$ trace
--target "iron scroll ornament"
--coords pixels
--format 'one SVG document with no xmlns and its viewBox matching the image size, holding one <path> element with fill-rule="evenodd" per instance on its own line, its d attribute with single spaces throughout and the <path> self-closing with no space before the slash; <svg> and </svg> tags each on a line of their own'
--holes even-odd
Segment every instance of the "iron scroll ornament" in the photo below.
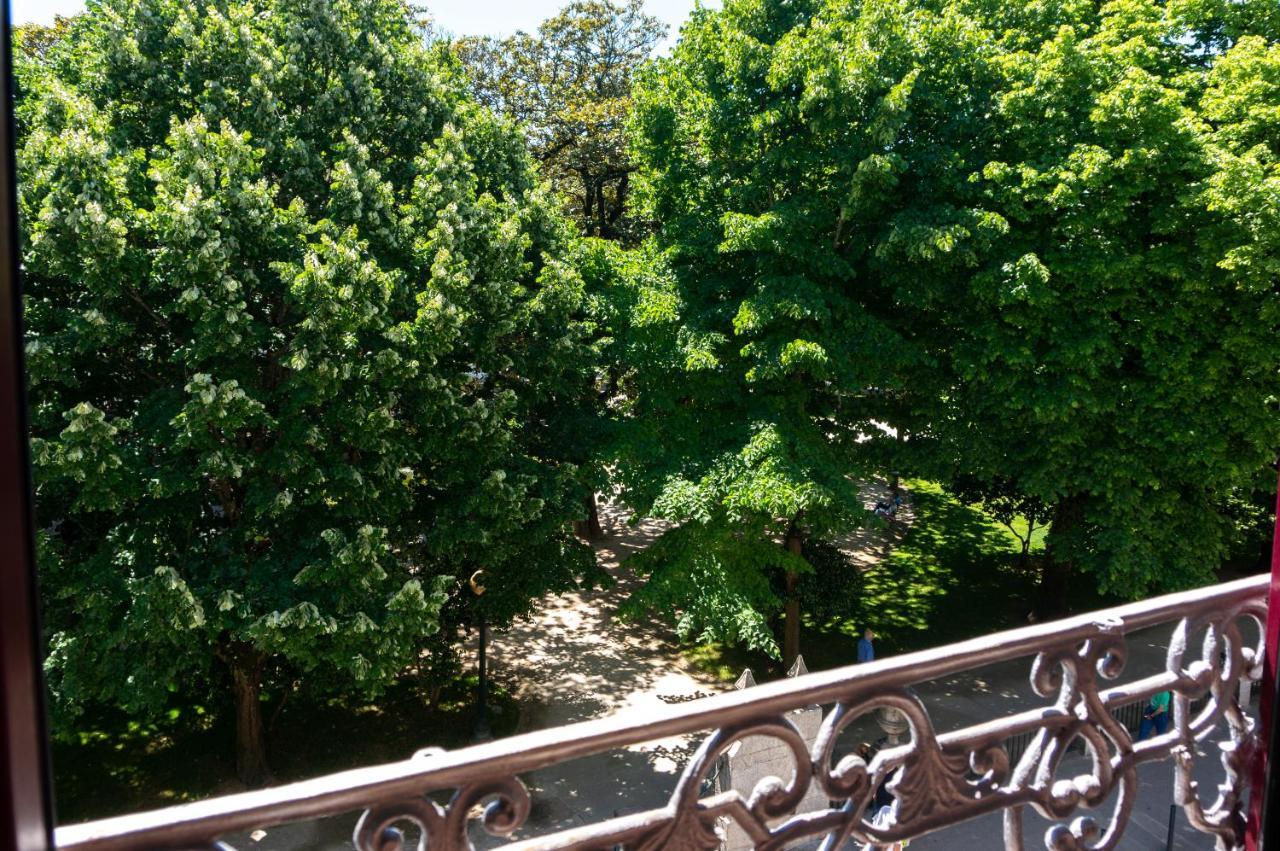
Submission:
<svg viewBox="0 0 1280 851">
<path fill-rule="evenodd" d="M 1031 666 L 1031 686 L 1051 705 L 939 737 L 924 704 L 907 687 L 890 691 L 852 682 L 849 693 L 828 712 L 812 749 L 785 715 L 756 718 L 720 728 L 707 736 L 683 773 L 666 808 L 635 818 L 515 843 L 532 848 L 713 851 L 721 846 L 721 820 L 733 819 L 762 851 L 784 848 L 806 838 L 820 838 L 823 851 L 849 847 L 880 848 L 1002 809 L 1006 849 L 1023 851 L 1022 813 L 1028 805 L 1054 823 L 1044 835 L 1047 851 L 1104 851 L 1115 848 L 1127 826 L 1138 790 L 1137 766 L 1144 761 L 1172 758 L 1175 764 L 1175 797 L 1194 827 L 1215 837 L 1220 851 L 1243 849 L 1244 810 L 1239 786 L 1256 743 L 1255 725 L 1236 701 L 1239 682 L 1260 678 L 1261 647 L 1245 645 L 1239 621 L 1264 618 L 1266 608 L 1254 602 L 1218 615 L 1178 621 L 1163 672 L 1116 689 L 1102 687 L 1122 675 L 1127 653 L 1118 625 L 1101 618 L 1089 638 L 1042 649 Z M 530 798 L 519 778 L 509 776 L 467 786 L 446 807 L 422 798 L 367 810 L 354 839 L 360 851 L 397 851 L 404 846 L 394 823 L 408 820 L 420 827 L 423 851 L 471 851 L 466 824 L 484 798 L 493 799 L 480 818 L 487 832 L 505 836 L 525 825 Z M 734 789 L 700 798 L 703 782 L 723 754 L 738 741 L 753 736 L 769 736 L 785 744 L 795 761 L 790 779 L 765 778 L 745 796 Z M 853 754 L 832 765 L 838 734 L 856 718 L 887 706 L 908 720 L 909 741 L 884 750 L 869 762 Z M 1168 733 L 1137 743 L 1110 709 L 1166 690 L 1172 692 L 1172 723 Z M 1216 800 L 1206 806 L 1192 777 L 1196 746 L 1226 720 L 1228 738 L 1220 743 L 1225 777 Z M 890 823 L 875 826 L 865 815 L 876 788 L 886 780 L 895 802 Z M 1091 772 L 1061 779 L 1057 773 L 1070 744 L 1082 741 L 1091 763 Z M 791 814 L 815 782 L 836 806 L 823 810 Z M 1033 741 L 1014 765 L 1003 742 L 1034 723 Z M 1104 829 L 1094 817 L 1076 813 L 1100 807 L 1115 792 L 1115 803 Z M 1202 653 L 1192 658 L 1188 639 L 1203 631 Z M 1192 714 L 1192 702 L 1205 698 L 1205 707 Z"/>
<path fill-rule="evenodd" d="M 485 830 L 507 851 L 542 849 L 710 849 L 718 846 L 722 827 L 734 822 L 756 848 L 773 849 L 815 843 L 825 848 L 883 848 L 987 814 L 1003 813 L 1006 849 L 1024 850 L 1024 817 L 1028 807 L 1050 822 L 1043 840 L 1026 844 L 1053 850 L 1113 849 L 1128 826 L 1139 792 L 1137 768 L 1149 761 L 1170 760 L 1174 766 L 1173 793 L 1192 827 L 1214 837 L 1219 849 L 1243 848 L 1247 770 L 1259 749 L 1257 727 L 1237 698 L 1240 684 L 1260 679 L 1268 576 L 1259 576 L 847 668 L 825 671 L 647 711 L 590 720 L 449 752 L 426 752 L 411 759 L 158 810 L 57 828 L 61 851 L 230 850 L 219 838 L 284 823 L 362 810 L 354 841 L 361 851 L 388 851 L 406 846 L 405 826 L 417 827 L 416 847 L 436 851 L 469 851 Z M 530 822 L 531 796 L 519 777 L 572 759 L 710 729 L 662 808 L 535 836 Z M 1030 682 L 1041 703 L 1011 715 L 940 733 L 912 685 L 1031 656 Z M 774 739 L 791 765 L 788 779 L 765 778 L 752 789 L 717 791 L 702 782 L 716 773 L 719 757 L 736 743 L 754 735 Z M 907 739 L 868 758 L 836 755 L 836 739 L 856 718 L 893 709 L 905 720 Z M 1165 624 L 1173 631 L 1161 670 L 1123 683 L 1127 634 Z M 1139 708 L 1158 692 L 1170 691 L 1172 724 L 1164 734 L 1136 742 L 1115 714 Z M 792 724 L 792 711 L 816 705 L 829 707 L 812 742 Z M 870 822 L 866 806 L 883 783 L 895 802 L 891 818 Z M 1192 769 L 1211 772 L 1220 760 L 1223 773 L 1216 789 L 1197 786 Z M 1086 766 L 1063 758 L 1073 744 L 1084 749 Z M 1199 752 L 1213 745 L 1219 752 L 1207 761 Z"/>
</svg>

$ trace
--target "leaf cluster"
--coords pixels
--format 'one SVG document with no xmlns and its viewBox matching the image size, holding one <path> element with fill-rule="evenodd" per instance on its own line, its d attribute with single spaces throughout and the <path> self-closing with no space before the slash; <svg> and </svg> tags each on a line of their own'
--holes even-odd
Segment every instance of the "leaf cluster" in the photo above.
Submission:
<svg viewBox="0 0 1280 851">
<path fill-rule="evenodd" d="M 1050 557 L 1090 574 L 1102 590 L 1134 596 L 1205 581 L 1224 553 L 1232 524 L 1222 509 L 1228 495 L 1274 458 L 1280 439 L 1275 227 L 1277 22 L 1272 2 L 1129 0 L 1018 5 L 979 0 L 728 0 L 720 10 L 696 10 L 671 56 L 641 70 L 631 124 L 640 215 L 659 224 L 648 254 L 660 259 L 673 314 L 665 318 L 662 354 L 638 373 L 619 469 L 636 508 L 700 524 L 714 547 L 724 526 L 759 530 L 776 545 L 787 532 L 829 539 L 860 511 L 838 478 L 903 472 L 980 486 L 997 510 L 1051 517 Z"/>
<path fill-rule="evenodd" d="M 594 577 L 592 554 L 567 531 L 585 496 L 581 449 L 564 439 L 564 419 L 581 416 L 594 364 L 582 280 L 571 264 L 572 230 L 538 182 L 519 133 L 460 93 L 457 64 L 421 42 L 413 15 L 397 0 L 276 0 L 267 6 L 239 1 L 103 0 L 39 58 L 21 61 L 19 169 L 34 454 L 50 652 L 47 669 L 60 719 L 94 700 L 148 712 L 173 688 L 215 683 L 214 660 L 248 651 L 331 691 L 378 692 L 416 658 L 442 622 L 471 619 L 476 601 L 458 595 L 459 581 L 481 566 L 489 571 L 485 613 L 497 625 L 525 612 L 538 596 Z"/>
</svg>

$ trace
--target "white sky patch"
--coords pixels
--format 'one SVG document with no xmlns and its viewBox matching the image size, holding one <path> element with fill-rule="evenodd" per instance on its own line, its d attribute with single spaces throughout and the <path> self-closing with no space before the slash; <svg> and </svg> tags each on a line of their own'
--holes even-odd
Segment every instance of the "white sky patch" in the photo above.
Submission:
<svg viewBox="0 0 1280 851">
<path fill-rule="evenodd" d="M 473 35 L 507 36 L 518 30 L 532 31 L 544 20 L 554 15 L 568 0 L 451 0 L 437 0 L 425 4 L 440 29 L 456 36 Z M 56 15 L 71 15 L 85 10 L 85 0 L 11 0 L 13 20 L 17 23 L 51 23 Z M 668 53 L 680 26 L 688 19 L 698 0 L 645 0 L 646 11 L 666 22 L 670 28 L 669 39 L 659 47 L 659 54 Z M 718 9 L 722 0 L 704 0 L 703 5 Z"/>
</svg>

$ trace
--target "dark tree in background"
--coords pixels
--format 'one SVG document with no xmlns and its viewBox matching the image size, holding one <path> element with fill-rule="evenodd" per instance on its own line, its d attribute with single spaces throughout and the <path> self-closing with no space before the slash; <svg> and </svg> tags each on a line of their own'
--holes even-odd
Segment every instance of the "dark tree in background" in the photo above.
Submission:
<svg viewBox="0 0 1280 851">
<path fill-rule="evenodd" d="M 52 23 L 47 25 L 34 23 L 19 24 L 13 27 L 14 50 L 25 58 L 40 61 L 46 57 L 53 46 L 62 40 L 70 30 L 74 17 L 55 15 Z"/>
<path fill-rule="evenodd" d="M 453 49 L 465 65 L 479 101 L 520 123 L 527 133 L 530 151 L 541 166 L 541 171 L 568 200 L 570 213 L 585 235 L 631 242 L 644 233 L 643 225 L 628 214 L 627 205 L 634 167 L 627 150 L 625 126 L 632 107 L 631 90 L 633 76 L 665 37 L 668 29 L 660 20 L 644 13 L 643 0 L 576 0 L 540 26 L 536 34 L 520 32 L 508 38 L 476 37 L 459 40 Z"/>
</svg>

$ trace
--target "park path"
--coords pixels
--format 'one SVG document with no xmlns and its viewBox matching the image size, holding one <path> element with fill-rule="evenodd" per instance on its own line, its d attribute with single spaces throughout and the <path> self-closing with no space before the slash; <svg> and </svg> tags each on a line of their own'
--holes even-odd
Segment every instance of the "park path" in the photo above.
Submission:
<svg viewBox="0 0 1280 851">
<path fill-rule="evenodd" d="M 536 615 L 490 637 L 494 673 L 512 688 L 522 711 L 518 732 L 548 728 L 629 710 L 656 710 L 723 690 L 726 685 L 692 668 L 678 652 L 670 624 L 656 618 L 621 620 L 616 611 L 639 581 L 623 563 L 628 556 L 649 546 L 670 524 L 648 518 L 629 525 L 629 510 L 619 504 L 605 502 L 600 509 L 605 536 L 594 544 L 598 563 L 616 580 L 611 587 L 545 597 L 536 608 Z M 698 742 L 689 736 L 656 741 L 555 766 L 526 776 L 534 806 L 525 835 L 535 835 L 665 805 L 679 773 Z M 914 517 L 908 500 L 888 530 L 875 524 L 837 542 L 862 570 L 891 551 Z M 889 488 L 883 483 L 868 483 L 862 490 L 866 507 L 888 498 Z"/>
<path fill-rule="evenodd" d="M 606 535 L 594 543 L 599 564 L 616 580 L 611 587 L 547 596 L 537 603 L 533 616 L 490 634 L 489 653 L 492 674 L 512 691 L 521 709 L 517 732 L 545 729 L 627 710 L 654 709 L 716 693 L 723 685 L 691 668 L 679 654 L 670 626 L 655 619 L 621 620 L 616 612 L 638 581 L 622 564 L 626 557 L 649 546 L 669 525 L 651 518 L 628 525 L 629 510 L 617 504 L 603 503 L 600 517 Z M 534 836 L 665 804 L 681 769 L 698 743 L 690 737 L 676 737 L 589 757 L 522 775 L 532 797 L 532 813 L 517 838 Z M 258 851 L 353 850 L 350 837 L 357 813 L 278 827 L 253 836 L 232 836 L 233 845 Z M 503 843 L 473 825 L 472 840 L 480 849 Z M 475 638 L 462 649 L 463 658 L 475 659 Z"/>
<path fill-rule="evenodd" d="M 610 587 L 544 597 L 532 617 L 490 635 L 492 670 L 514 693 L 522 710 L 517 732 L 543 729 L 629 710 L 657 709 L 721 691 L 726 685 L 692 668 L 678 651 L 671 625 L 656 618 L 621 620 L 616 611 L 639 581 L 623 563 L 627 557 L 649 546 L 669 525 L 649 518 L 629 525 L 629 509 L 607 501 L 600 506 L 605 536 L 593 543 L 599 564 L 616 580 Z M 695 737 L 674 737 L 584 758 L 524 775 L 532 800 L 532 812 L 519 839 L 665 805 L 684 766 L 697 744 Z M 351 851 L 351 831 L 358 812 L 228 837 L 235 847 L 267 851 Z M 875 563 L 901 538 L 912 517 L 909 499 L 887 533 L 881 526 L 858 531 L 837 543 L 862 567 Z M 863 501 L 868 509 L 890 492 L 882 482 L 864 486 Z M 479 849 L 501 843 L 476 828 L 471 837 Z M 474 659 L 474 637 L 462 653 Z"/>
<path fill-rule="evenodd" d="M 627 508 L 607 502 L 601 506 L 601 521 L 606 535 L 594 543 L 598 562 L 616 581 L 611 587 L 550 596 L 541 601 L 534 616 L 490 637 L 494 675 L 512 687 L 521 709 L 518 732 L 549 728 L 629 710 L 653 710 L 718 692 L 724 685 L 690 667 L 677 651 L 670 626 L 655 619 L 622 620 L 616 611 L 639 581 L 622 563 L 626 557 L 645 548 L 668 527 L 651 518 L 629 526 Z M 697 744 L 691 737 L 675 737 L 576 760 L 526 775 L 534 806 L 525 835 L 534 835 L 610 818 L 615 815 L 664 805 L 681 768 Z"/>
<path fill-rule="evenodd" d="M 617 581 L 612 587 L 545 598 L 536 616 L 490 636 L 495 674 L 514 688 L 521 706 L 520 733 L 631 710 L 656 709 L 722 690 L 725 686 L 692 669 L 677 652 L 670 625 L 654 619 L 622 621 L 615 612 L 638 581 L 622 563 L 627 556 L 648 546 L 667 526 L 652 519 L 628 526 L 626 508 L 607 504 L 601 507 L 606 536 L 594 544 L 600 563 Z M 531 818 L 515 838 L 526 838 L 665 805 L 684 765 L 697 743 L 695 737 L 677 737 L 584 758 L 523 775 L 532 797 Z M 1029 657 L 918 685 L 916 689 L 941 732 L 1001 716 L 1042 701 L 1029 693 Z M 236 847 L 261 851 L 351 851 L 350 835 L 357 813 L 283 826 L 250 836 L 228 836 Z M 1167 819 L 1172 767 L 1164 763 L 1145 766 L 1133 825 L 1120 846 L 1125 851 L 1156 849 Z M 855 533 L 838 543 L 861 566 L 868 567 L 891 552 L 913 520 L 909 496 L 894 524 Z M 1000 816 L 993 815 L 954 827 L 913 844 L 922 848 L 1000 848 Z M 1130 676 L 1159 671 L 1169 635 L 1154 630 L 1131 640 Z M 1177 848 L 1203 847 L 1203 835 L 1195 833 L 1177 814 Z M 1200 759 L 1196 772 L 1207 790 L 1215 785 L 1214 759 Z M 864 503 L 869 507 L 889 492 L 881 482 L 864 488 Z M 475 828 L 470 835 L 479 849 L 503 843 Z M 1043 832 L 1043 825 L 1030 818 L 1026 835 Z"/>
<path fill-rule="evenodd" d="M 604 537 L 593 543 L 598 563 L 616 582 L 609 588 L 548 595 L 535 605 L 535 614 L 504 630 L 491 632 L 492 667 L 496 676 L 504 677 L 521 705 L 520 732 L 551 727 L 606 715 L 623 709 L 648 708 L 691 698 L 719 688 L 715 681 L 691 668 L 677 650 L 671 625 L 659 619 L 621 620 L 615 613 L 639 582 L 623 563 L 627 557 L 646 548 L 671 525 L 652 518 L 629 524 L 630 510 L 618 503 L 603 501 L 600 511 Z M 835 541 L 857 567 L 865 570 L 890 553 L 911 525 L 914 515 L 908 491 L 901 491 L 906 500 L 888 528 L 871 523 Z M 870 508 L 877 500 L 889 500 L 890 488 L 883 482 L 868 482 L 861 487 L 864 505 Z"/>
<path fill-rule="evenodd" d="M 627 556 L 648 546 L 668 526 L 649 519 L 629 527 L 625 507 L 607 504 L 601 508 L 606 536 L 595 544 L 598 561 L 618 581 L 613 587 L 546 598 L 535 617 L 492 637 L 496 671 L 514 685 L 522 710 L 519 731 L 547 728 L 627 710 L 655 709 L 719 691 L 726 687 L 691 668 L 678 653 L 669 624 L 655 619 L 623 622 L 615 612 L 638 581 L 622 563 Z M 699 737 L 677 737 L 580 759 L 524 775 L 534 804 L 527 825 L 514 838 L 522 839 L 664 806 Z M 1029 656 L 916 685 L 940 733 L 1002 716 L 1044 702 L 1030 691 Z M 1171 762 L 1142 766 L 1141 788 L 1128 831 L 1119 845 L 1123 851 L 1146 851 L 1163 846 L 1173 785 Z M 908 493 L 907 500 L 888 529 L 872 525 L 837 542 L 862 570 L 890 554 L 915 519 Z M 1001 816 L 996 814 L 958 825 L 912 844 L 924 849 L 1002 848 Z M 1131 636 L 1127 679 L 1162 670 L 1169 637 L 1167 626 Z M 1195 773 L 1205 789 L 1213 789 L 1222 776 L 1208 745 L 1201 750 Z M 1175 815 L 1176 848 L 1206 847 L 1205 836 L 1194 831 L 1179 810 Z M 1029 813 L 1024 827 L 1027 847 L 1036 847 L 1048 824 Z M 890 493 L 885 483 L 868 483 L 862 491 L 867 507 Z M 474 829 L 471 836 L 480 849 L 502 844 Z M 1083 764 L 1064 765 L 1062 774 L 1086 770 Z M 880 732 L 874 727 L 849 733 L 871 737 Z M 1097 813 L 1105 824 L 1109 806 Z"/>
<path fill-rule="evenodd" d="M 624 620 L 617 616 L 618 609 L 638 583 L 636 576 L 620 563 L 628 556 L 646 548 L 669 526 L 661 521 L 644 520 L 630 527 L 625 507 L 608 503 L 601 506 L 601 522 L 606 534 L 594 544 L 598 563 L 616 581 L 610 587 L 547 596 L 536 605 L 534 615 L 490 636 L 493 674 L 506 680 L 521 706 L 520 732 L 566 724 L 610 714 L 623 709 L 654 706 L 708 692 L 715 684 L 686 665 L 674 645 L 671 626 L 652 619 Z"/>
</svg>

